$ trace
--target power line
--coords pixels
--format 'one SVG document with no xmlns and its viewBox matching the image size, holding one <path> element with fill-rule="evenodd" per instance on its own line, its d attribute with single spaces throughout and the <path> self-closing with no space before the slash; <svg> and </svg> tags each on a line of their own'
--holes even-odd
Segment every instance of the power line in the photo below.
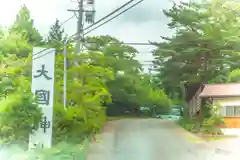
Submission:
<svg viewBox="0 0 240 160">
<path fill-rule="evenodd" d="M 100 27 L 114 19 L 126 12 L 139 4 L 145 0 L 140 0 L 140 1 L 136 3 L 130 7 L 129 7 L 118 14 L 108 20 L 101 24 L 88 31 L 85 33 L 83 34 L 85 35 Z"/>
<path fill-rule="evenodd" d="M 134 1 L 135 0 L 130 0 L 127 2 L 107 15 L 100 19 L 96 22 L 87 27 L 88 28 L 83 29 L 83 12 L 86 12 L 85 14 L 86 18 L 91 15 L 91 23 L 94 22 L 94 16 L 95 10 L 91 11 L 90 10 L 91 14 L 89 14 L 87 10 L 84 10 L 83 1 L 84 0 L 79 0 L 77 1 L 78 5 L 78 9 L 73 10 L 71 9 L 70 9 L 67 11 L 78 12 L 78 26 L 77 33 L 74 35 L 78 35 L 76 45 L 76 53 L 78 53 L 80 51 L 81 41 L 82 40 L 84 35 L 83 32 L 83 31 L 88 29 L 99 23 L 109 17 L 117 12 Z M 94 3 L 92 0 L 91 4 L 93 5 Z M 88 14 L 87 16 L 87 12 L 88 13 Z"/>
<path fill-rule="evenodd" d="M 150 46 L 148 45 L 152 46 L 154 44 L 149 43 L 145 43 L 135 42 L 118 42 L 120 43 L 116 42 L 111 42 L 108 44 L 120 44 L 133 45 L 137 45 L 146 46 Z M 97 43 L 95 42 L 89 42 L 89 41 L 86 43 Z"/>
<path fill-rule="evenodd" d="M 118 44 L 133 45 L 141 45 L 145 46 L 146 45 L 150 45 L 150 46 L 153 44 L 149 43 L 132 43 L 134 42 L 130 43 L 121 42 L 119 43 L 108 43 L 111 44 Z M 38 57 L 34 58 L 32 59 L 35 60 L 44 56 L 52 52 L 48 52 Z M 49 49 L 50 48 L 47 48 L 33 55 L 34 56 L 39 54 Z M 142 54 L 153 54 L 150 52 L 140 52 L 140 51 L 137 53 Z M 87 42 L 90 43 L 97 43 L 95 42 Z"/>
<path fill-rule="evenodd" d="M 111 44 L 118 44 L 133 45 L 145 45 L 143 46 L 148 45 L 153 45 L 150 43 L 129 43 L 121 42 L 119 43 L 108 43 Z M 38 57 L 32 59 L 35 60 L 44 56 L 52 52 L 48 52 Z M 144 52 L 138 51 L 138 54 L 153 54 L 150 52 Z M 47 48 L 33 55 L 34 56 L 43 52 L 49 49 L 50 48 Z M 86 42 L 89 43 L 97 43 L 95 42 Z"/>
<path fill-rule="evenodd" d="M 150 43 L 142 43 L 132 42 L 128 43 L 130 42 L 124 42 L 121 44 L 134 45 L 151 45 L 152 47 L 152 44 Z"/>
<path fill-rule="evenodd" d="M 143 1 L 145 0 L 140 0 L 140 1 L 136 3 L 124 10 L 108 20 L 101 24 L 88 31 L 85 33 L 83 34 L 85 35 L 100 27 L 114 19 L 126 12 L 142 2 Z M 69 37 L 72 38 L 78 34 L 77 32 L 76 34 L 74 34 L 71 36 Z M 89 27 L 88 27 L 83 30 L 85 30 L 89 29 Z M 94 24 L 92 26 L 96 24 L 94 22 Z M 101 19 L 105 20 L 102 18 L 101 18 Z M 105 19 L 108 17 L 104 16 L 107 17 Z"/>
<path fill-rule="evenodd" d="M 109 17 L 123 8 L 134 1 L 135 0 L 131 0 L 127 2 L 121 6 L 110 13 L 100 19 L 96 22 L 85 28 L 83 29 L 86 30 L 92 27 L 102 21 Z"/>
<path fill-rule="evenodd" d="M 75 17 L 75 14 L 73 15 L 66 20 L 61 23 L 60 25 L 61 27 L 70 20 Z"/>
<path fill-rule="evenodd" d="M 67 19 L 60 24 L 60 28 L 61 27 L 65 24 L 70 20 L 76 16 L 74 15 L 73 15 Z M 31 55 L 34 56 L 40 54 L 45 51 L 49 49 L 47 48 L 43 50 L 36 53 L 37 54 Z"/>
<path fill-rule="evenodd" d="M 77 36 L 76 39 L 77 40 L 76 43 L 76 53 L 80 52 L 80 50 L 81 42 L 84 36 L 84 30 L 86 30 L 92 27 L 109 17 L 117 12 L 134 1 L 135 0 L 131 0 L 127 2 L 107 15 L 103 17 L 96 22 L 87 27 L 88 28 L 83 29 L 83 23 L 82 25 L 83 17 L 82 19 L 83 13 L 83 12 L 87 12 L 83 9 L 83 0 L 79 0 L 78 2 L 79 6 L 79 9 L 77 10 L 70 10 L 68 11 L 72 11 L 76 12 L 77 11 L 79 15 L 78 16 L 78 30 L 76 34 L 72 36 Z M 93 16 L 92 14 L 92 18 L 94 18 Z M 92 11 L 95 12 L 95 11 L 96 10 Z M 92 20 L 91 22 L 93 22 Z"/>
<path fill-rule="evenodd" d="M 124 42 L 119 42 L 121 43 L 108 43 L 111 44 L 118 44 L 133 45 L 141 45 L 145 46 L 146 45 L 150 45 L 150 46 L 153 44 L 149 43 L 140 43 L 132 42 L 128 43 Z M 34 60 L 42 57 L 52 52 L 48 52 L 38 57 L 32 59 Z M 33 55 L 34 56 L 39 54 L 49 49 L 47 48 Z M 153 54 L 150 52 L 143 52 L 139 51 L 138 53 L 141 54 Z M 97 43 L 95 42 L 86 42 L 89 43 Z"/>
<path fill-rule="evenodd" d="M 108 20 L 101 24 L 95 27 L 89 31 L 83 34 L 85 35 L 98 28 L 109 22 L 114 19 L 126 12 L 134 7 L 144 1 L 145 0 L 141 0 L 139 1 L 126 9 L 121 12 Z M 134 44 L 137 45 L 152 45 L 149 43 L 132 43 L 134 46 Z M 34 56 L 39 54 L 47 50 L 47 48 L 33 55 Z M 45 54 L 38 57 L 33 60 L 35 60 L 44 56 L 50 53 L 48 53 L 49 52 L 45 53 Z M 69 37 L 69 40 L 71 40 L 74 36 L 78 34 L 79 33 L 77 33 L 73 34 L 73 35 Z M 133 2 L 131 1 L 133 0 L 129 1 L 129 2 Z M 106 15 L 105 17 L 107 18 Z"/>
<path fill-rule="evenodd" d="M 32 59 L 33 60 L 40 59 L 38 58 L 44 57 L 44 56 L 49 54 L 52 53 L 52 49 L 51 51 L 47 52 L 44 54 Z M 38 52 L 37 53 L 32 56 L 35 56 L 37 54 L 43 53 L 45 51 L 49 49 L 50 48 L 47 48 L 43 50 Z"/>
</svg>

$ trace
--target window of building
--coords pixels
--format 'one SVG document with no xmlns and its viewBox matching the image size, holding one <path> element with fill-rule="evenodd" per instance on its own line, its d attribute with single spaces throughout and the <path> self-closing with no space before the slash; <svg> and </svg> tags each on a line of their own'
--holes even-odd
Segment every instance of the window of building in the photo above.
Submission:
<svg viewBox="0 0 240 160">
<path fill-rule="evenodd" d="M 234 115 L 234 106 L 227 106 L 225 107 L 226 109 L 226 116 L 229 117 L 233 117 Z"/>
<path fill-rule="evenodd" d="M 225 108 L 225 116 L 228 117 L 240 117 L 240 106 L 227 106 L 223 107 Z"/>
<path fill-rule="evenodd" d="M 240 106 L 235 106 L 235 107 L 234 110 L 235 108 L 234 114 L 235 112 L 235 116 L 240 116 Z"/>
</svg>

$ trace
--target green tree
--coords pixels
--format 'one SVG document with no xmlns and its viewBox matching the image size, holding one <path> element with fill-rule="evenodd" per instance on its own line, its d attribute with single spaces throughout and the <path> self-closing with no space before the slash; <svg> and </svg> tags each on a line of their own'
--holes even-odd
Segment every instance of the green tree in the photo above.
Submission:
<svg viewBox="0 0 240 160">
<path fill-rule="evenodd" d="M 136 89 L 139 84 L 140 79 L 142 71 L 142 66 L 135 58 L 138 51 L 134 48 L 130 46 L 126 45 L 114 37 L 108 36 L 99 36 L 95 37 L 87 37 L 86 44 L 91 61 L 91 64 L 94 65 L 110 68 L 114 71 L 115 79 L 107 82 L 108 88 L 112 96 L 112 104 L 108 105 L 108 114 L 123 114 L 123 112 L 127 110 L 133 112 L 139 110 L 140 104 L 138 98 L 138 94 Z M 124 75 L 117 74 L 121 71 L 124 72 Z M 97 51 L 102 54 L 96 54 L 92 51 Z"/>
<path fill-rule="evenodd" d="M 38 128 L 38 125 L 42 117 L 42 113 L 41 110 L 35 102 L 32 95 L 31 90 L 31 86 L 30 79 L 22 74 L 23 68 L 25 64 L 26 60 L 25 58 L 20 58 L 13 54 L 1 58 L 0 79 L 0 102 L 1 106 L 0 111 L 0 125 L 1 139 L 5 141 L 13 141 L 17 140 L 23 142 L 28 141 L 29 134 Z"/>
<path fill-rule="evenodd" d="M 232 71 L 229 73 L 228 79 L 228 82 L 240 82 L 240 69 L 236 69 Z"/>
<path fill-rule="evenodd" d="M 67 37 L 64 32 L 64 29 L 62 28 L 60 23 L 58 19 L 56 19 L 55 23 L 51 26 L 50 31 L 49 31 L 46 43 L 52 47 L 56 48 L 57 50 L 57 52 L 61 52 L 63 50 L 63 46 L 64 42 L 67 38 Z"/>
<path fill-rule="evenodd" d="M 59 54 L 56 58 L 56 80 L 55 89 L 54 120 L 54 142 L 66 140 L 72 137 L 76 140 L 76 136 L 79 141 L 84 137 L 99 130 L 103 125 L 106 118 L 105 113 L 105 104 L 111 102 L 111 96 L 108 90 L 106 83 L 114 78 L 112 69 L 99 66 L 95 66 L 88 63 L 81 63 L 79 66 L 72 62 L 82 61 L 86 56 L 85 54 L 77 55 L 69 55 L 68 59 L 70 64 L 68 70 L 68 83 L 67 81 L 68 88 L 67 92 L 68 108 L 64 108 L 62 104 L 63 86 L 62 88 L 63 80 L 63 56 Z M 39 117 L 42 113 L 38 110 L 38 106 L 34 104 L 34 99 L 32 98 L 31 87 L 31 54 L 27 57 L 20 57 L 16 54 L 20 52 L 12 52 L 12 54 L 6 54 L 7 49 L 3 46 L 2 54 L 0 54 L 1 65 L 0 74 L 0 102 L 2 107 L 0 113 L 0 124 L 2 128 L 1 132 L 5 138 L 11 138 L 14 140 L 23 140 L 28 138 L 28 133 L 34 130 L 35 124 L 38 124 Z M 5 44 L 14 51 L 15 47 L 7 43 L 11 42 L 7 36 L 4 40 Z M 73 45 L 71 44 L 67 46 L 67 49 L 70 54 L 73 50 Z M 16 121 L 23 118 L 25 123 L 19 126 Z M 23 36 L 22 42 L 29 45 Z M 21 50 L 24 45 L 19 46 L 20 51 Z M 10 123 L 6 123 L 8 118 Z M 17 133 L 16 130 L 22 130 Z M 27 111 L 25 115 L 21 115 Z M 13 134 L 8 134 L 9 131 Z M 17 116 L 23 116 L 20 118 Z"/>
<path fill-rule="evenodd" d="M 152 82 L 150 82 L 150 78 L 143 74 L 142 66 L 135 58 L 137 53 L 138 53 L 136 49 L 130 46 L 126 45 L 117 39 L 113 37 L 109 36 L 100 36 L 98 37 L 87 37 L 86 44 L 88 50 L 86 55 L 81 59 L 81 63 L 87 62 L 95 66 L 99 66 L 112 69 L 116 78 L 107 82 L 107 86 L 112 96 L 112 103 L 107 106 L 107 111 L 108 115 L 120 115 L 125 114 L 126 111 L 139 114 L 139 110 L 141 105 L 147 105 L 148 107 L 152 107 L 155 105 L 159 108 L 164 112 L 164 106 L 166 111 L 170 104 L 168 98 L 165 94 L 166 99 L 162 102 L 159 94 L 160 102 L 153 98 L 155 93 L 157 97 L 158 92 L 160 92 L 160 89 L 156 90 L 151 90 L 153 86 Z M 120 75 L 119 73 L 121 70 L 124 74 Z M 165 105 L 161 104 L 165 103 Z"/>
<path fill-rule="evenodd" d="M 124 44 L 115 37 L 107 36 L 98 36 L 94 37 L 86 37 L 86 46 L 88 50 L 89 56 L 92 65 L 102 66 L 105 67 L 110 68 L 114 71 L 115 79 L 107 82 L 108 88 L 112 96 L 113 103 L 110 105 L 108 105 L 108 114 L 122 114 L 126 109 L 132 111 L 136 108 L 140 107 L 136 100 L 137 93 L 136 92 L 136 84 L 140 77 L 142 67 L 138 61 L 134 59 L 138 51 L 134 48 L 130 46 Z M 124 72 L 124 75 L 120 76 L 117 74 L 121 71 Z M 96 54 L 92 51 L 96 51 L 102 54 Z"/>
<path fill-rule="evenodd" d="M 146 75 L 145 75 L 141 77 L 140 85 L 139 83 L 137 89 L 138 96 L 136 100 L 137 101 L 139 102 L 139 105 L 144 106 L 150 108 L 151 111 L 155 111 L 157 113 L 166 113 L 170 111 L 171 105 L 172 104 L 170 99 L 169 98 L 161 88 L 156 87 L 152 80 L 152 76 Z"/>
<path fill-rule="evenodd" d="M 173 97 L 175 95 L 181 98 L 185 98 L 184 91 L 184 86 L 190 86 L 197 83 L 206 83 L 211 80 L 220 75 L 227 75 L 228 69 L 235 68 L 239 65 L 235 59 L 240 59 L 238 52 L 239 52 L 238 45 L 240 39 L 235 35 L 240 35 L 239 28 L 239 24 L 238 15 L 234 12 L 219 5 L 219 1 L 208 2 L 204 1 L 200 2 L 181 3 L 180 5 L 175 4 L 171 9 L 162 11 L 171 21 L 168 25 L 170 29 L 176 30 L 176 34 L 171 37 L 161 37 L 165 42 L 156 43 L 157 48 L 154 54 L 155 58 L 154 64 L 158 75 L 157 75 L 159 82 L 166 92 Z"/>
<path fill-rule="evenodd" d="M 56 121 L 54 126 L 56 131 L 55 134 L 60 140 L 62 134 L 71 133 L 70 137 L 75 134 L 76 135 L 81 136 L 89 134 L 98 130 L 102 127 L 106 118 L 105 113 L 105 109 L 104 104 L 111 102 L 111 96 L 107 89 L 106 81 L 114 79 L 113 73 L 111 69 L 105 68 L 99 66 L 95 66 L 85 63 L 78 65 L 73 65 L 69 66 L 68 70 L 67 95 L 68 106 L 65 110 L 62 105 L 62 94 L 63 90 L 62 85 L 62 80 L 63 72 L 61 68 L 63 67 L 62 55 L 57 56 L 57 57 L 57 66 L 56 75 L 57 73 L 56 82 L 57 80 L 55 95 L 56 99 L 55 112 Z M 86 56 L 84 54 L 78 55 L 72 54 L 74 55 L 69 55 L 69 62 L 75 62 L 79 60 L 82 60 L 82 56 Z"/>
<path fill-rule="evenodd" d="M 14 24 L 11 26 L 10 31 L 11 31 L 10 33 L 14 32 L 15 33 L 22 35 L 30 44 L 35 45 L 41 45 L 42 41 L 42 38 L 40 34 L 36 28 L 34 27 L 34 23 L 32 18 L 31 17 L 29 9 L 25 6 L 27 5 L 23 5 L 19 11 L 19 12 L 16 17 Z"/>
<path fill-rule="evenodd" d="M 0 38 L 0 50 L 1 54 L 5 55 L 6 56 L 10 54 L 17 55 L 19 57 L 28 57 L 28 56 L 32 49 L 32 45 L 28 43 L 28 42 L 24 36 L 18 33 L 14 32 L 9 32 L 5 30 L 2 31 L 2 36 Z"/>
</svg>

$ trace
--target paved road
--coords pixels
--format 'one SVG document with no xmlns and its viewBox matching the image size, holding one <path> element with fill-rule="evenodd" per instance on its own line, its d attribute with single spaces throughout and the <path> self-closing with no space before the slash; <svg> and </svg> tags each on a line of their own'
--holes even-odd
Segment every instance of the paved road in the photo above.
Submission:
<svg viewBox="0 0 240 160">
<path fill-rule="evenodd" d="M 93 143 L 90 148 L 87 160 L 194 160 L 235 160 L 232 154 L 226 151 L 217 149 L 207 145 L 202 141 L 180 128 L 172 122 L 164 120 L 154 119 L 126 119 L 112 122 L 108 125 L 103 133 L 97 136 L 97 142 Z"/>
</svg>

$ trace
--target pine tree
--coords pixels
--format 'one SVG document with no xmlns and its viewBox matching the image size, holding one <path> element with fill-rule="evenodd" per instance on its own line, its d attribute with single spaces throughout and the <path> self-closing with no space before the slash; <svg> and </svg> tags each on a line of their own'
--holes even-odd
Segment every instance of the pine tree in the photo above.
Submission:
<svg viewBox="0 0 240 160">
<path fill-rule="evenodd" d="M 20 34 L 25 38 L 27 39 L 30 44 L 35 45 L 40 45 L 42 40 L 42 38 L 40 34 L 36 28 L 34 27 L 34 23 L 31 17 L 29 9 L 25 6 L 27 5 L 23 5 L 19 11 L 19 12 L 16 17 L 14 24 L 10 27 L 10 33 L 15 33 Z"/>
<path fill-rule="evenodd" d="M 58 52 L 61 51 L 62 51 L 62 47 L 64 42 L 67 38 L 66 34 L 65 36 L 64 33 L 64 29 L 62 28 L 60 23 L 58 19 L 56 19 L 55 23 L 51 26 L 47 39 L 47 44 L 51 46 L 52 47 L 56 48 Z"/>
<path fill-rule="evenodd" d="M 170 10 L 164 10 L 164 14 L 172 21 L 168 25 L 170 29 L 174 29 L 177 33 L 172 37 L 161 37 L 165 41 L 155 45 L 159 48 L 157 48 L 154 53 L 155 59 L 154 63 L 156 70 L 158 73 L 159 84 L 161 84 L 169 94 L 180 93 L 182 85 L 188 85 L 198 83 L 206 83 L 211 80 L 220 75 L 225 74 L 229 71 L 225 69 L 235 68 L 239 65 L 236 59 L 240 59 L 238 45 L 240 41 L 239 34 L 240 36 L 240 24 L 237 14 L 215 4 L 215 2 L 190 2 L 188 3 L 182 3 L 179 5 L 174 5 Z"/>
</svg>

